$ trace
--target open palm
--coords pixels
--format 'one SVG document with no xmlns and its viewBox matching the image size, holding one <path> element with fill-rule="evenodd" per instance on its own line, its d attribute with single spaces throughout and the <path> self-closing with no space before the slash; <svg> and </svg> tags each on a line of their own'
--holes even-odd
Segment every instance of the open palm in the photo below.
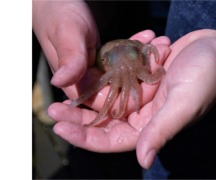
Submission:
<svg viewBox="0 0 216 180">
<path fill-rule="evenodd" d="M 92 151 L 101 152 L 120 152 L 134 149 L 136 146 L 138 160 L 143 167 L 149 168 L 153 161 L 158 150 L 170 139 L 183 128 L 190 124 L 206 111 L 215 99 L 216 94 L 215 90 L 216 86 L 216 74 L 215 70 L 216 66 L 216 35 L 215 31 L 209 30 L 204 30 L 200 31 L 196 31 L 185 36 L 169 47 L 172 50 L 164 65 L 167 72 L 159 87 L 156 85 L 153 86 L 142 84 L 144 93 L 143 106 L 138 114 L 134 111 L 128 116 L 127 121 L 122 121 L 112 120 L 106 126 L 100 127 L 96 127 L 86 128 L 81 125 L 92 120 L 95 116 L 96 112 L 90 110 L 70 107 L 68 100 L 64 103 L 56 103 L 50 106 L 49 111 L 49 115 L 58 122 L 53 130 L 63 138 L 75 145 Z M 170 51 L 160 44 L 160 39 L 155 39 L 151 42 L 159 47 L 162 63 Z M 99 95 L 91 105 L 94 109 L 98 109 L 101 103 Z M 106 94 L 106 88 L 102 89 L 102 94 Z M 134 37 L 140 40 L 139 36 Z M 129 99 L 129 104 L 133 103 Z"/>
</svg>

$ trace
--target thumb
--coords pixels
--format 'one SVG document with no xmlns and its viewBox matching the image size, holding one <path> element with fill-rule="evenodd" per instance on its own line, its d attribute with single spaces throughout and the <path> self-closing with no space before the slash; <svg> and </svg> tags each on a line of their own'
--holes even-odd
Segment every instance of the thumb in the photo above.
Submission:
<svg viewBox="0 0 216 180">
<path fill-rule="evenodd" d="M 96 50 L 95 47 L 91 47 L 87 48 L 85 44 L 85 40 L 82 41 L 81 39 L 77 41 L 74 38 L 66 48 L 63 48 L 57 49 L 58 59 L 58 69 L 55 73 L 51 81 L 52 84 L 58 87 L 65 87 L 73 84 L 79 81 L 80 79 L 85 73 L 88 65 L 92 65 L 94 61 L 95 57 Z"/>
<path fill-rule="evenodd" d="M 86 51 L 80 50 L 76 48 L 77 49 L 65 49 L 63 52 L 62 49 L 60 53 L 58 50 L 58 59 L 59 57 L 58 64 L 58 68 L 56 72 L 54 74 L 51 80 L 51 83 L 56 86 L 59 87 L 65 87 L 73 84 L 79 81 L 79 80 L 84 74 L 87 68 L 87 63 L 88 59 Z"/>
<path fill-rule="evenodd" d="M 72 29 L 73 30 L 65 30 L 58 36 L 52 39 L 56 39 L 52 42 L 56 50 L 58 58 L 58 68 L 53 77 L 51 81 L 52 84 L 58 87 L 65 87 L 73 84 L 79 81 L 86 71 L 88 65 L 92 65 L 94 61 L 96 52 L 96 37 L 89 43 L 88 39 L 84 33 L 76 31 Z"/>
<path fill-rule="evenodd" d="M 184 104 L 189 102 L 181 101 L 183 102 L 178 102 L 178 106 L 176 106 L 176 99 L 172 96 L 169 97 L 163 106 L 153 117 L 140 134 L 137 144 L 137 157 L 140 164 L 143 168 L 149 169 L 153 163 L 158 152 L 166 143 L 169 140 L 181 130 L 188 124 L 190 123 L 190 120 L 192 120 L 195 113 L 196 112 L 188 112 L 188 107 L 184 106 L 186 105 Z"/>
</svg>

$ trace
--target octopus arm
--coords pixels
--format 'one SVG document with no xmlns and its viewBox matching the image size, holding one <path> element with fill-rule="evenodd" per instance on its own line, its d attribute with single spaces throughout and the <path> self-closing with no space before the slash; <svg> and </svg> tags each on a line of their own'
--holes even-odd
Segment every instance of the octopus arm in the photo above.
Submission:
<svg viewBox="0 0 216 180">
<path fill-rule="evenodd" d="M 76 99 L 72 99 L 71 101 L 71 105 L 75 107 L 81 104 L 91 97 L 97 92 L 103 88 L 111 79 L 113 74 L 113 71 L 108 71 L 108 72 L 101 76 L 100 80 L 96 83 L 93 86 L 93 87 L 87 89 L 87 91 L 78 98 Z"/>
<path fill-rule="evenodd" d="M 158 83 L 161 79 L 163 74 L 164 76 L 165 72 L 165 71 L 163 67 L 158 68 L 154 73 L 150 73 L 149 69 L 143 66 L 144 67 L 139 68 L 139 70 L 137 72 L 137 77 L 143 81 L 148 84 L 153 84 Z"/>
<path fill-rule="evenodd" d="M 159 59 L 159 55 L 158 51 L 156 47 L 150 44 L 144 44 L 141 51 L 142 51 L 143 56 L 144 55 L 148 65 L 150 66 L 150 57 L 151 53 L 153 53 L 155 60 L 156 63 L 158 63 Z"/>
<path fill-rule="evenodd" d="M 125 113 L 127 102 L 129 97 L 130 89 L 130 83 L 129 79 L 130 77 L 129 72 L 127 66 L 124 65 L 122 69 L 121 76 L 121 85 L 122 89 L 121 87 L 120 102 L 119 109 L 118 113 L 115 109 L 112 113 L 112 116 L 115 118 L 121 118 Z"/>
<path fill-rule="evenodd" d="M 139 85 L 138 80 L 136 76 L 134 75 L 130 77 L 130 81 L 132 94 L 133 97 L 135 102 L 136 112 L 139 113 L 139 111 L 141 104 L 142 94 L 142 90 L 140 84 Z"/>
<path fill-rule="evenodd" d="M 110 85 L 110 89 L 108 93 L 107 97 L 103 106 L 101 110 L 96 117 L 91 123 L 85 125 L 86 127 L 90 127 L 94 126 L 100 122 L 108 112 L 110 110 L 118 95 L 119 86 L 120 84 L 120 79 L 118 75 L 119 74 L 114 73 L 113 76 L 114 77 L 116 78 L 113 78 Z"/>
</svg>

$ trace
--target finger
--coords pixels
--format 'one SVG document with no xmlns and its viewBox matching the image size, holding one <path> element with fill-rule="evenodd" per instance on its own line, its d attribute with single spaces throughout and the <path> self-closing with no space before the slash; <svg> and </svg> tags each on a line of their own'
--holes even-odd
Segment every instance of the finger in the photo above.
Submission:
<svg viewBox="0 0 216 180">
<path fill-rule="evenodd" d="M 131 40 L 135 40 L 136 39 L 142 42 L 143 43 L 150 43 L 155 37 L 155 33 L 151 30 L 145 30 L 143 31 L 142 31 L 138 33 L 137 33 L 131 37 L 130 38 Z"/>
<path fill-rule="evenodd" d="M 93 120 L 96 114 L 94 111 L 84 110 L 77 108 L 73 108 L 67 104 L 59 103 L 54 103 L 49 107 L 48 112 L 49 116 L 58 121 L 54 127 L 54 132 L 70 143 L 82 148 L 98 152 L 117 152 L 126 151 L 134 149 L 139 133 L 130 126 L 125 122 L 116 120 L 112 120 L 106 127 L 95 127 L 87 128 L 82 125 L 88 123 Z"/>
<path fill-rule="evenodd" d="M 90 128 L 86 128 L 86 127 L 71 123 L 66 121 L 63 121 L 56 124 L 53 129 L 55 133 L 70 143 L 78 147 L 86 149 L 91 151 L 100 152 L 109 152 L 109 149 L 108 136 L 106 136 L 105 132 L 100 129 L 94 128 L 96 127 Z"/>
<path fill-rule="evenodd" d="M 164 36 L 159 36 L 161 37 L 158 37 L 152 40 L 151 43 L 152 44 L 156 46 L 159 53 L 159 64 L 163 64 L 167 58 L 171 51 L 170 47 L 169 47 L 171 43 L 170 39 L 168 37 Z"/>
<path fill-rule="evenodd" d="M 89 123 L 90 120 L 94 119 L 97 113 L 96 112 L 85 109 L 75 108 L 70 105 L 70 101 L 66 101 L 65 103 L 53 103 L 53 104 L 49 106 L 48 111 L 48 115 L 53 119 L 56 121 L 66 121 L 71 122 L 82 125 L 83 124 Z"/>
<path fill-rule="evenodd" d="M 167 58 L 171 52 L 171 50 L 169 46 L 162 44 L 157 44 L 159 45 L 155 45 L 159 53 L 159 57 L 158 64 L 163 65 Z"/>
<path fill-rule="evenodd" d="M 166 36 L 159 36 L 161 37 L 154 38 L 151 42 L 151 44 L 156 45 L 161 44 L 169 46 L 171 45 L 171 43 L 170 39 Z"/>
<path fill-rule="evenodd" d="M 94 127 L 89 128 L 73 123 L 66 121 L 61 121 L 56 124 L 53 129 L 55 133 L 70 143 L 78 147 L 86 149 L 91 151 L 107 153 L 108 152 L 120 152 L 124 151 L 133 150 L 135 147 L 136 141 L 139 133 L 135 133 L 133 128 L 129 126 L 125 123 L 121 123 L 116 126 L 108 132 L 104 128 Z"/>
<path fill-rule="evenodd" d="M 70 121 L 72 113 L 72 107 L 68 104 L 58 103 L 54 103 L 50 105 L 47 111 L 49 116 L 56 121 L 62 121 L 62 120 L 66 121 Z M 75 117 L 75 118 L 80 119 L 81 119 L 81 116 L 77 113 Z"/>
</svg>

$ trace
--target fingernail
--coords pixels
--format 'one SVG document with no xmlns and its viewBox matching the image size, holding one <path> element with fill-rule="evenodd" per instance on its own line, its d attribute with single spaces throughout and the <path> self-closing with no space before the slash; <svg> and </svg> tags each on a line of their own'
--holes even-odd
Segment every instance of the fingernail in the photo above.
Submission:
<svg viewBox="0 0 216 180">
<path fill-rule="evenodd" d="M 51 80 L 51 83 L 54 83 L 59 80 L 57 79 L 62 76 L 64 73 L 66 69 L 66 67 L 65 66 L 61 66 L 60 69 L 57 70 Z"/>
<path fill-rule="evenodd" d="M 153 163 L 156 156 L 156 151 L 157 150 L 153 149 L 148 152 L 144 161 L 144 167 L 147 169 L 149 169 Z"/>
<path fill-rule="evenodd" d="M 56 135 L 60 135 L 61 134 L 61 130 L 58 125 L 56 125 L 53 127 L 53 131 Z"/>
<path fill-rule="evenodd" d="M 66 70 L 66 65 L 65 67 L 64 65 L 60 67 L 55 74 L 55 76 L 62 76 Z"/>
</svg>

